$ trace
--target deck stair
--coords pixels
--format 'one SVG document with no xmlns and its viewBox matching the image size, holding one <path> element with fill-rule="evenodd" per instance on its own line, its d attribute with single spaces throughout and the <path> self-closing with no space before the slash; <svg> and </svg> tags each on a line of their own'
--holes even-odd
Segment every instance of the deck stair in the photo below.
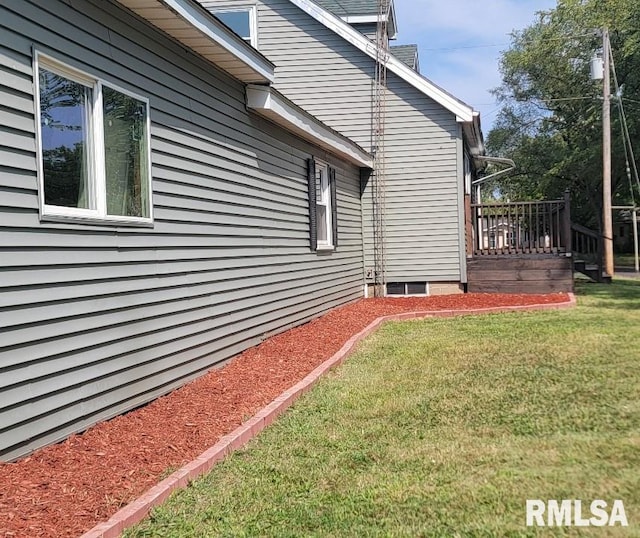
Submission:
<svg viewBox="0 0 640 538">
<path fill-rule="evenodd" d="M 574 261 L 573 267 L 575 272 L 578 272 L 590 278 L 592 281 L 602 283 L 611 283 L 611 276 L 607 275 L 603 270 L 603 243 L 601 234 L 595 231 L 580 225 L 572 223 L 571 227 L 572 233 L 572 253 Z"/>
</svg>

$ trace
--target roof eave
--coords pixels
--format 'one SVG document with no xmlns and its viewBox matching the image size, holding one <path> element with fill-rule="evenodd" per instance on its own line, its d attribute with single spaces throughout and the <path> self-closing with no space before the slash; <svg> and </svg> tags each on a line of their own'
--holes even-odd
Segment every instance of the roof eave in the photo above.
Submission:
<svg viewBox="0 0 640 538">
<path fill-rule="evenodd" d="M 395 12 L 395 6 L 393 1 L 389 2 L 388 22 L 389 29 L 388 31 L 390 39 L 396 39 L 398 30 L 397 29 L 397 20 Z"/>
<path fill-rule="evenodd" d="M 238 36 L 200 6 L 189 0 L 116 0 L 122 5 L 174 39 L 218 66 L 232 76 L 245 83 L 272 83 L 275 79 L 275 66 L 263 55 L 246 43 Z"/>
<path fill-rule="evenodd" d="M 373 157 L 354 142 L 343 135 L 335 131 L 290 101 L 270 86 L 260 85 L 247 85 L 246 94 L 247 107 L 291 132 L 331 153 L 339 156 L 360 167 L 373 168 Z"/>
<path fill-rule="evenodd" d="M 480 116 L 479 112 L 475 111 L 471 122 L 462 122 L 463 135 L 471 156 L 474 160 L 478 157 L 485 155 L 486 151 L 482 130 L 481 129 Z M 478 170 L 484 167 L 485 163 L 478 160 L 474 162 Z"/>
</svg>

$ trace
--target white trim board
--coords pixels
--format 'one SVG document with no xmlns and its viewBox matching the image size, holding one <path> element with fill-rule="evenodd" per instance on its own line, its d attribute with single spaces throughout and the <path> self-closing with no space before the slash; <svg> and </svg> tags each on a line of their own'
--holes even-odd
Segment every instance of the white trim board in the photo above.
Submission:
<svg viewBox="0 0 640 538">
<path fill-rule="evenodd" d="M 275 78 L 275 66 L 263 55 L 228 28 L 205 9 L 190 0 L 116 0 L 121 4 L 186 46 L 212 62 L 231 75 L 245 83 L 272 83 Z M 204 46 L 188 44 L 204 37 L 208 41 Z M 190 34 L 186 37 L 182 34 L 186 31 Z"/>
<path fill-rule="evenodd" d="M 354 142 L 333 130 L 288 100 L 272 88 L 268 86 L 258 85 L 247 85 L 246 92 L 247 107 L 293 133 L 321 147 L 329 152 L 340 156 L 361 167 L 373 168 L 373 157 Z"/>
<path fill-rule="evenodd" d="M 379 18 L 379 14 L 371 14 L 369 15 L 348 15 L 340 17 L 342 20 L 350 24 L 356 24 L 377 23 Z M 382 19 L 390 25 L 389 39 L 395 39 L 397 35 L 394 12 L 390 9 L 388 13 Z"/>
</svg>

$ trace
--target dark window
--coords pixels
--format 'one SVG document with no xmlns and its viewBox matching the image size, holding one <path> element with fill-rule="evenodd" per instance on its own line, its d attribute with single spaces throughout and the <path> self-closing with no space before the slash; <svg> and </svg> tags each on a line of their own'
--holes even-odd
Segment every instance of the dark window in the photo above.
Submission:
<svg viewBox="0 0 640 538">
<path fill-rule="evenodd" d="M 407 295 L 426 294 L 426 282 L 409 282 L 406 287 L 407 291 Z"/>
<path fill-rule="evenodd" d="M 393 282 L 391 283 L 387 283 L 387 295 L 426 295 L 427 291 L 427 286 L 426 282 Z"/>
<path fill-rule="evenodd" d="M 405 295 L 405 284 L 403 283 L 399 283 L 396 282 L 392 283 L 387 283 L 387 294 L 390 295 Z"/>
<path fill-rule="evenodd" d="M 45 203 L 49 205 L 89 209 L 91 205 L 90 186 L 91 154 L 89 150 L 91 137 L 90 120 L 92 114 L 93 88 L 69 79 L 40 67 L 40 124 L 44 185 Z"/>
</svg>

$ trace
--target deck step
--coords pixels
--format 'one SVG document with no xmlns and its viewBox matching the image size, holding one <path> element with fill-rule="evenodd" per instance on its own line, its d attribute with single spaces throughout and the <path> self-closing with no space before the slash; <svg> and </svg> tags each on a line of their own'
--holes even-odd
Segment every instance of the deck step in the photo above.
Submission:
<svg viewBox="0 0 640 538">
<path fill-rule="evenodd" d="M 601 271 L 600 267 L 596 264 L 589 263 L 583 260 L 574 260 L 574 271 L 581 273 L 590 278 L 592 281 L 602 283 L 611 283 L 611 277 L 605 273 Z"/>
</svg>

